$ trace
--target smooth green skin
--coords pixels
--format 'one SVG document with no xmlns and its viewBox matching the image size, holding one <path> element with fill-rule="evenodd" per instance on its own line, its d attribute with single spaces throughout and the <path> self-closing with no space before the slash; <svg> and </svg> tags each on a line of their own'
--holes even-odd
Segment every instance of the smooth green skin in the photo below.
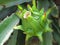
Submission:
<svg viewBox="0 0 60 45">
<path fill-rule="evenodd" d="M 44 8 L 41 9 L 41 10 L 39 10 L 36 8 L 35 0 L 33 1 L 33 6 L 31 7 L 30 5 L 28 5 L 28 10 L 25 9 L 22 9 L 22 7 L 19 8 L 19 4 L 18 7 L 19 9 L 20 9 L 20 11 L 16 12 L 16 14 L 19 16 L 19 18 L 21 18 L 22 21 L 22 25 L 20 25 L 20 27 L 17 27 L 18 29 L 21 29 L 22 31 L 24 31 L 25 34 L 26 34 L 26 42 L 30 37 L 32 37 L 32 36 L 38 36 L 39 39 L 40 39 L 40 41 L 43 41 L 43 38 L 42 35 L 45 32 L 51 31 L 51 29 L 49 25 L 50 25 L 51 21 L 48 19 L 48 16 L 49 14 L 53 8 L 50 8 L 47 12 L 44 12 Z M 31 15 L 28 15 L 26 19 L 24 18 L 25 14 L 27 11 L 31 12 Z M 20 11 L 22 11 L 20 12 Z M 22 10 L 21 9 L 22 9 Z"/>
</svg>

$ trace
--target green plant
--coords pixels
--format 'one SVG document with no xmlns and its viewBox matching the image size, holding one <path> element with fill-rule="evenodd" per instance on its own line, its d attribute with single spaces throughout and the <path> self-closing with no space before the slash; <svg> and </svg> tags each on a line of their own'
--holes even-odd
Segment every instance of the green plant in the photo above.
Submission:
<svg viewBox="0 0 60 45">
<path fill-rule="evenodd" d="M 36 0 L 38 1 L 34 0 L 33 2 L 33 6 L 30 1 L 32 0 L 9 0 L 11 1 L 6 0 L 2 1 L 4 0 L 0 0 L 0 20 L 2 20 L 0 24 L 0 45 L 3 45 L 8 39 L 13 31 L 16 33 L 13 34 L 16 36 L 12 36 L 9 40 L 7 45 L 15 45 L 17 45 L 16 44 L 16 43 L 20 43 L 21 44 L 17 44 L 18 45 L 26 45 L 22 43 L 24 42 L 23 41 L 27 40 L 26 41 L 26 43 L 30 43 L 27 45 L 30 45 L 31 40 L 30 40 L 33 36 L 37 36 L 39 40 L 41 43 L 38 45 L 53 45 L 53 43 L 52 43 L 54 39 L 58 42 L 59 45 L 60 45 L 60 38 L 59 33 L 60 35 L 59 30 L 60 32 L 60 27 L 58 25 L 57 21 L 58 15 L 58 11 L 57 7 L 54 3 L 53 0 Z M 16 30 L 18 32 L 15 32 L 15 30 L 14 31 L 13 26 L 15 29 L 19 29 L 19 30 L 20 31 Z M 17 40 L 18 34 L 20 36 L 19 39 L 20 40 Z M 24 34 L 26 34 L 26 38 L 25 40 L 25 35 L 23 35 L 22 32 L 22 30 Z M 20 19 L 23 20 L 20 22 L 23 22 L 21 23 L 23 24 L 19 23 Z M 18 5 L 18 10 L 17 9 L 17 6 L 14 5 Z M 18 24 L 18 26 L 16 27 L 14 27 L 16 25 Z M 51 23 L 53 25 L 51 28 Z M 24 3 L 24 2 L 28 2 L 29 3 Z M 25 4 L 28 4 L 26 8 L 26 5 Z M 31 6 L 29 5 L 30 2 Z M 12 43 L 10 42 L 13 41 Z M 16 13 L 16 9 L 17 11 Z M 16 39 L 13 39 L 14 38 Z"/>
<path fill-rule="evenodd" d="M 32 2 L 33 4 L 32 8 L 28 3 L 27 8 L 28 6 L 28 10 L 24 9 L 19 5 L 18 6 L 19 11 L 16 12 L 16 14 L 22 21 L 22 25 L 20 25 L 13 28 L 18 29 L 19 29 L 25 32 L 23 33 L 26 34 L 26 41 L 30 40 L 28 39 L 34 36 L 37 36 L 42 43 L 43 41 L 43 33 L 49 32 L 53 31 L 52 30 L 50 26 L 51 20 L 49 19 L 48 18 L 49 15 L 55 7 L 56 6 L 54 6 L 46 11 L 45 11 L 43 7 L 41 10 L 39 10 L 37 9 L 36 2 L 35 1 L 37 0 L 33 0 Z"/>
</svg>

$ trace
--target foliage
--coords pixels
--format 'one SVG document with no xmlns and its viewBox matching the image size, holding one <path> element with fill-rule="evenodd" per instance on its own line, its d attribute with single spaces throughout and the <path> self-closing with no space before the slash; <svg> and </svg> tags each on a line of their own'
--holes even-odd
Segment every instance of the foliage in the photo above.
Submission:
<svg viewBox="0 0 60 45">
<path fill-rule="evenodd" d="M 24 9 L 20 6 L 18 4 L 18 7 L 20 10 L 16 12 L 16 15 L 20 16 L 18 17 L 21 18 L 22 22 L 22 25 L 20 25 L 13 28 L 18 29 L 19 29 L 25 32 L 23 33 L 26 34 L 26 41 L 28 41 L 28 39 L 34 36 L 37 36 L 40 40 L 42 43 L 43 39 L 42 34 L 46 32 L 50 32 L 49 31 L 51 32 L 52 30 L 50 26 L 51 20 L 48 19 L 48 17 L 51 12 L 55 7 L 54 6 L 49 9 L 45 12 L 44 8 L 43 8 L 40 10 L 37 9 L 35 2 L 35 0 L 31 1 L 33 2 L 33 6 L 32 7 L 28 4 L 27 6 L 28 10 Z"/>
<path fill-rule="evenodd" d="M 24 39 L 23 38 L 25 38 L 25 35 L 22 34 L 22 31 L 25 31 L 23 33 L 26 34 L 26 40 L 28 40 L 28 42 L 31 42 L 28 39 L 31 39 L 31 37 L 36 36 L 39 38 L 40 41 L 42 42 L 43 41 L 42 45 L 53 45 L 52 42 L 54 42 L 56 40 L 56 42 L 58 42 L 58 45 L 60 45 L 60 27 L 59 27 L 58 20 L 60 20 L 58 19 L 58 14 L 59 14 L 58 9 L 55 3 L 53 2 L 53 0 L 37 0 L 37 1 L 35 1 L 33 0 L 33 5 L 31 4 L 31 2 L 30 2 L 31 0 L 0 0 L 0 21 L 2 22 L 0 23 L 0 45 L 3 45 L 7 41 L 10 35 L 10 36 L 14 29 L 13 29 L 13 26 L 14 28 L 17 29 L 17 28 L 20 29 L 19 32 L 17 32 L 17 34 L 19 34 L 20 37 L 19 36 L 20 44 L 19 45 L 24 45 L 24 44 L 22 44 Z M 8 42 L 8 45 L 9 45 L 9 43 L 11 43 L 11 45 L 13 45 L 13 44 L 16 45 L 17 42 L 19 42 L 19 41 L 16 40 L 14 41 L 14 39 L 12 38 L 13 42 L 15 42 L 15 44 L 14 43 L 11 43 L 11 40 Z M 20 24 L 18 24 L 19 23 L 19 18 L 20 18 L 21 20 L 23 20 L 20 22 Z M 27 4 L 27 3 L 24 3 L 24 2 L 28 2 L 27 8 L 25 4 Z M 15 12 L 17 10 L 17 6 L 16 5 L 18 5 L 18 11 L 17 12 Z M 16 25 L 18 24 L 20 26 L 14 27 Z M 13 34 L 17 36 L 16 38 L 18 37 L 18 35 L 16 35 L 16 33 Z M 22 25 L 20 25 L 22 21 Z M 32 5 L 30 6 L 29 3 Z M 19 4 L 21 4 L 20 6 Z M 14 14 L 12 14 L 13 12 Z M 31 6 L 33 6 L 31 7 Z M 15 14 L 15 13 L 17 13 Z M 16 16 L 16 15 L 18 15 Z M 9 16 L 7 17 L 7 16 Z M 17 17 L 17 16 L 19 16 Z M 53 28 L 51 29 L 51 28 Z M 52 32 L 52 31 L 54 31 Z M 54 36 L 52 37 L 52 36 Z M 52 39 L 54 39 L 52 40 Z M 22 4 L 23 3 L 23 4 Z M 37 5 L 36 5 L 37 4 Z M 26 8 L 25 7 L 26 7 Z M 12 15 L 11 14 L 12 14 Z M 19 18 L 18 18 L 19 17 Z M 54 41 L 53 41 L 54 40 Z M 16 42 L 15 41 L 16 41 Z M 22 42 L 22 43 L 21 42 Z M 39 45 L 40 45 L 40 44 Z"/>
<path fill-rule="evenodd" d="M 13 15 L 8 18 L 8 17 L 1 22 L 0 25 L 0 38 L 1 42 L 0 40 L 0 45 L 3 45 L 6 40 L 8 40 L 8 39 L 10 35 L 13 31 L 13 27 L 17 24 L 18 24 L 19 20 L 14 13 Z M 13 20 L 13 18 L 14 18 L 14 19 Z"/>
</svg>

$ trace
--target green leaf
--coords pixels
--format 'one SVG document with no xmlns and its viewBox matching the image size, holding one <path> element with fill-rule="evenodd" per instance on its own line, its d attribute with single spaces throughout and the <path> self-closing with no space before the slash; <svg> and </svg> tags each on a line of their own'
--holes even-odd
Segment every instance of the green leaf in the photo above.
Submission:
<svg viewBox="0 0 60 45">
<path fill-rule="evenodd" d="M 18 29 L 23 30 L 22 25 L 17 25 L 19 26 L 15 26 L 14 29 Z"/>
<path fill-rule="evenodd" d="M 0 19 L 2 20 L 8 16 L 16 11 L 17 7 L 16 6 L 12 6 L 12 7 L 2 9 L 1 11 L 0 9 Z"/>
<path fill-rule="evenodd" d="M 39 32 L 37 35 L 40 41 L 43 42 L 43 35 L 42 37 L 43 32 Z"/>
<path fill-rule="evenodd" d="M 22 11 L 24 9 L 19 5 L 18 4 L 18 9 Z"/>
<path fill-rule="evenodd" d="M 37 3 L 38 1 L 37 6 L 38 9 L 44 8 L 46 12 L 49 8 L 50 7 L 56 6 L 55 7 L 51 13 L 52 16 L 54 17 L 58 17 L 58 12 L 59 14 L 58 9 L 56 5 L 53 1 L 54 0 L 45 0 L 47 1 L 43 0 L 38 0 Z"/>
<path fill-rule="evenodd" d="M 43 45 L 52 45 L 52 32 L 47 32 L 43 34 L 43 38 L 44 42 L 43 40 Z"/>
<path fill-rule="evenodd" d="M 0 24 L 0 45 L 4 45 L 3 44 L 7 39 L 8 41 L 8 39 L 10 35 L 13 31 L 13 28 L 17 23 L 18 25 L 19 19 L 15 14 L 12 14 L 11 16 L 4 19 Z"/>
<path fill-rule="evenodd" d="M 37 6 L 38 9 L 44 8 L 46 12 L 46 10 L 48 10 L 49 5 L 50 5 L 48 0 L 38 0 L 37 3 L 38 1 Z"/>
<path fill-rule="evenodd" d="M 20 4 L 22 3 L 32 1 L 30 0 L 0 0 L 0 7 L 3 6 L 4 7 L 8 7 Z M 2 9 L 2 8 L 1 7 L 1 9 Z"/>
<path fill-rule="evenodd" d="M 13 33 L 13 34 L 9 40 L 8 41 L 7 45 L 16 45 L 17 41 L 17 39 L 18 31 L 16 29 Z"/>
<path fill-rule="evenodd" d="M 54 36 L 53 34 L 55 40 L 59 43 L 57 44 L 60 45 L 60 34 L 59 34 L 56 32 L 54 32 Z"/>
<path fill-rule="evenodd" d="M 27 41 L 33 36 L 30 35 L 26 35 L 26 41 Z"/>
</svg>

